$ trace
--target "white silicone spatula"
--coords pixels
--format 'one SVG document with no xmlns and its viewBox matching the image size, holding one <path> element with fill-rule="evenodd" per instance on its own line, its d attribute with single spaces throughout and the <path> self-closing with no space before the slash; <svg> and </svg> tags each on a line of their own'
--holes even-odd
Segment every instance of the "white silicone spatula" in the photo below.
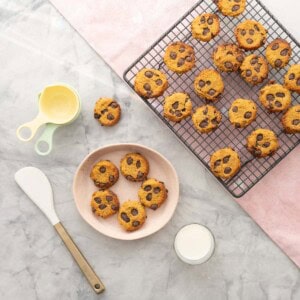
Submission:
<svg viewBox="0 0 300 300">
<path fill-rule="evenodd" d="M 47 217 L 58 233 L 80 268 L 95 292 L 100 293 L 104 291 L 105 287 L 85 258 L 80 251 L 59 220 L 57 215 L 54 209 L 52 188 L 48 179 L 42 171 L 33 167 L 25 167 L 16 172 L 15 179 L 18 184 L 27 195 L 41 210 Z"/>
</svg>

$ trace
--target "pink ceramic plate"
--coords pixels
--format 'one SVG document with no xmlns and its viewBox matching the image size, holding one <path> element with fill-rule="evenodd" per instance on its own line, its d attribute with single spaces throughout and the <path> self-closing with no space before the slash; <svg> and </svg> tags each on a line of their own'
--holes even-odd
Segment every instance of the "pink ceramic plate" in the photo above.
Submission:
<svg viewBox="0 0 300 300">
<path fill-rule="evenodd" d="M 147 147 L 136 144 L 116 144 L 100 148 L 89 154 L 83 161 L 78 168 L 75 175 L 73 185 L 73 192 L 76 205 L 79 212 L 85 221 L 91 225 L 95 229 L 101 233 L 110 237 L 123 240 L 132 240 L 142 238 L 154 233 L 164 227 L 171 218 L 177 205 L 179 197 L 179 184 L 177 175 L 175 169 L 167 159 L 157 152 Z M 152 177 L 164 182 L 169 192 L 167 200 L 155 211 L 147 208 L 147 219 L 144 225 L 139 230 L 132 232 L 126 232 L 119 224 L 116 215 L 103 219 L 94 215 L 91 210 L 90 203 L 92 193 L 98 189 L 89 177 L 93 165 L 100 160 L 111 160 L 118 168 L 121 159 L 125 154 L 130 152 L 137 152 L 142 154 L 148 159 L 150 166 L 150 170 L 148 178 Z M 117 194 L 121 203 L 127 200 L 138 200 L 137 193 L 141 183 L 136 183 L 126 180 L 120 172 L 119 181 L 110 189 Z"/>
</svg>

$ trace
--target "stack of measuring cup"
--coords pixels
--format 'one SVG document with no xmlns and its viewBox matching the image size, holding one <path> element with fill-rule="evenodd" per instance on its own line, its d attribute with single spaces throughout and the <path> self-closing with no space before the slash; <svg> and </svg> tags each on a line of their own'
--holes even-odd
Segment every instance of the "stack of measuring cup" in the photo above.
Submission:
<svg viewBox="0 0 300 300">
<path fill-rule="evenodd" d="M 20 126 L 17 130 L 17 137 L 22 141 L 30 141 L 35 135 L 39 127 L 46 124 L 45 130 L 35 144 L 35 151 L 40 155 L 48 155 L 52 149 L 53 134 L 57 128 L 72 123 L 80 115 L 81 104 L 79 96 L 76 90 L 67 84 L 60 83 L 58 84 L 48 85 L 43 90 L 38 97 L 39 112 L 35 119 Z"/>
</svg>

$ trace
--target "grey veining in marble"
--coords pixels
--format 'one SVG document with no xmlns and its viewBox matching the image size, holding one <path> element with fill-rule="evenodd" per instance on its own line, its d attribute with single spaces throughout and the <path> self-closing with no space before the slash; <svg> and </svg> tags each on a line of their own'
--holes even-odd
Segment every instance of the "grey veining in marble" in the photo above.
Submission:
<svg viewBox="0 0 300 300">
<path fill-rule="evenodd" d="M 0 79 L 1 101 L 0 127 L 1 133 L 0 160 L 0 299 L 8 300 L 59 299 L 207 299 L 239 299 L 252 300 L 269 299 L 273 300 L 300 299 L 300 281 L 299 270 L 243 211 L 212 177 L 140 100 L 83 40 L 48 2 L 29 0 L 17 1 L 1 0 L 0 5 Z M 102 145 L 119 142 L 136 142 L 155 148 L 173 162 L 180 179 L 181 196 L 175 215 L 165 228 L 153 235 L 142 240 L 127 242 L 110 239 L 98 233 L 83 221 L 76 210 L 71 191 L 73 174 L 80 161 L 93 149 Z M 23 143 L 16 140 L 15 131 L 17 126 L 37 115 L 37 95 L 44 85 L 58 81 L 66 82 L 77 88 L 82 98 L 82 114 L 74 124 L 57 130 L 54 140 L 54 152 L 47 157 L 40 157 L 33 152 L 33 143 Z M 106 285 L 107 289 L 100 297 L 94 294 L 79 269 L 46 219 L 17 186 L 12 176 L 20 168 L 29 165 L 39 167 L 47 174 L 53 186 L 56 209 L 60 218 L 77 244 Z M 213 258 L 202 266 L 189 266 L 178 260 L 173 249 L 174 235 L 181 226 L 193 222 L 199 222 L 209 227 L 215 235 L 217 245 Z M 107 128 L 98 127 L 93 118 L 93 104 L 101 96 L 115 97 L 122 104 L 123 116 L 118 126 Z"/>
</svg>

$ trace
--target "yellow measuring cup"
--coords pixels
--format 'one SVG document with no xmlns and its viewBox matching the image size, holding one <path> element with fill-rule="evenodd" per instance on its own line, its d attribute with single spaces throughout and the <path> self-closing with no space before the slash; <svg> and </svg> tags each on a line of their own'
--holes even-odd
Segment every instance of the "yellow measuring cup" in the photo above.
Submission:
<svg viewBox="0 0 300 300">
<path fill-rule="evenodd" d="M 17 136 L 20 140 L 25 141 L 30 141 L 34 136 L 40 126 L 47 123 L 51 123 L 55 124 L 60 125 L 68 123 L 74 119 L 77 115 L 80 108 L 80 101 L 78 96 L 76 92 L 70 87 L 64 84 L 48 85 L 40 94 L 39 107 L 39 112 L 35 119 L 20 126 L 17 130 Z M 24 129 L 30 132 L 28 136 L 24 136 Z"/>
</svg>

